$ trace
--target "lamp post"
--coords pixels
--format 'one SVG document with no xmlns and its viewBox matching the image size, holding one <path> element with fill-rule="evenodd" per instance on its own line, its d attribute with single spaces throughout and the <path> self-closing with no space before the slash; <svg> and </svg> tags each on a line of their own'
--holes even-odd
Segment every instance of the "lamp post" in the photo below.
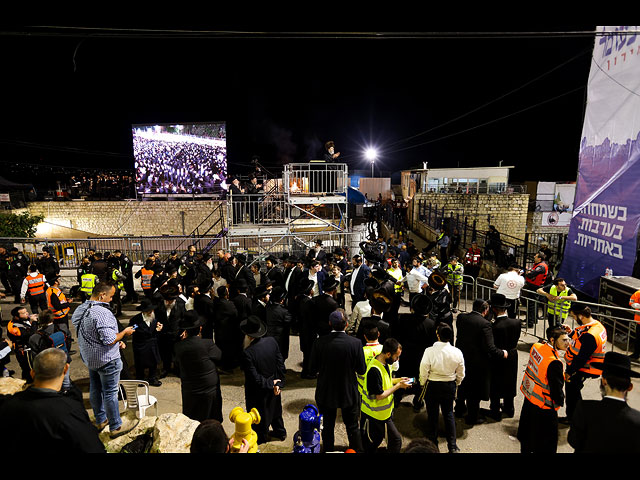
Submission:
<svg viewBox="0 0 640 480">
<path fill-rule="evenodd" d="M 365 152 L 365 156 L 371 163 L 371 176 L 373 179 L 374 175 L 374 168 L 375 160 L 377 157 L 377 153 L 375 149 L 371 148 L 370 148 Z"/>
</svg>

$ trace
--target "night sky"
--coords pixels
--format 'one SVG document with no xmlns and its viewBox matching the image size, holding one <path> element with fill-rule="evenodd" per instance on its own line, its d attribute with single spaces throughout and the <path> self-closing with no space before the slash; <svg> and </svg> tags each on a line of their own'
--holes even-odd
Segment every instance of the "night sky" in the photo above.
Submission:
<svg viewBox="0 0 640 480">
<path fill-rule="evenodd" d="M 575 181 L 594 36 L 541 36 L 533 38 L 324 38 L 102 38 L 75 31 L 73 35 L 3 35 L 0 39 L 3 67 L 2 81 L 7 102 L 0 120 L 0 160 L 73 166 L 133 168 L 131 124 L 227 121 L 229 172 L 238 174 L 248 170 L 252 156 L 257 155 L 265 167 L 276 170 L 284 163 L 322 157 L 324 142 L 332 139 L 351 169 L 369 169 L 362 151 L 370 145 L 379 149 L 378 169 L 392 172 L 429 162 L 429 167 L 482 166 L 515 165 L 511 180 Z M 552 27 L 554 31 L 593 31 L 595 26 Z M 356 31 L 400 31 L 381 28 L 360 29 Z M 29 31 L 15 27 L 3 31 Z"/>
</svg>

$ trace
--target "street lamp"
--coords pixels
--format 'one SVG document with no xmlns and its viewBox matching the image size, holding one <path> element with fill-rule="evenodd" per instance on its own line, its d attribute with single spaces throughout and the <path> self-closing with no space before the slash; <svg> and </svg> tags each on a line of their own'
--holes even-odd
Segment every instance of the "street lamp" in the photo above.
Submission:
<svg viewBox="0 0 640 480">
<path fill-rule="evenodd" d="M 366 159 L 370 161 L 371 163 L 371 177 L 374 177 L 374 168 L 375 160 L 377 157 L 377 152 L 374 148 L 370 148 L 366 150 L 365 155 Z"/>
</svg>

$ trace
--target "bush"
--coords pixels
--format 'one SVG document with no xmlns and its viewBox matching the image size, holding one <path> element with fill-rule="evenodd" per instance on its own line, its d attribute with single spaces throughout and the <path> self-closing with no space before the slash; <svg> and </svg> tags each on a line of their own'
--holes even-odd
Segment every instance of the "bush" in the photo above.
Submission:
<svg viewBox="0 0 640 480">
<path fill-rule="evenodd" d="M 44 216 L 40 215 L 33 216 L 26 212 L 21 214 L 0 213 L 0 237 L 14 237 L 23 238 L 27 237 L 31 238 L 35 236 L 37 225 L 44 220 Z"/>
</svg>

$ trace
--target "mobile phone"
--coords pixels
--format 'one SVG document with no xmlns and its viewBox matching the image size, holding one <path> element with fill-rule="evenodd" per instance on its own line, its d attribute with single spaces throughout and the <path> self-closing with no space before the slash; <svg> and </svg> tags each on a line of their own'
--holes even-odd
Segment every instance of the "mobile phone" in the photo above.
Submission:
<svg viewBox="0 0 640 480">
<path fill-rule="evenodd" d="M 133 327 L 132 328 L 135 330 L 139 327 L 137 326 L 139 325 L 135 324 L 131 326 Z"/>
<path fill-rule="evenodd" d="M 409 378 L 406 382 L 406 383 L 411 384 L 413 384 L 415 382 L 415 378 Z"/>
</svg>

